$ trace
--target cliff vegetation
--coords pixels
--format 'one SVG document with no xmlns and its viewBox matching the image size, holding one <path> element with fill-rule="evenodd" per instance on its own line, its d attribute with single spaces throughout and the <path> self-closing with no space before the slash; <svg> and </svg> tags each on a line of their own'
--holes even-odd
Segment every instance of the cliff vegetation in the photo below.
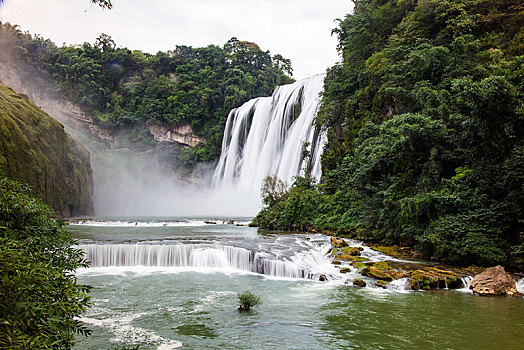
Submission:
<svg viewBox="0 0 524 350">
<path fill-rule="evenodd" d="M 0 85 L 0 170 L 9 177 L 28 184 L 33 190 L 35 195 L 49 205 L 61 216 L 73 216 L 93 214 L 92 194 L 93 190 L 92 174 L 89 154 L 83 146 L 74 140 L 65 132 L 62 124 L 52 118 L 30 101 L 24 95 L 20 95 L 7 87 Z"/>
<path fill-rule="evenodd" d="M 292 82 L 290 76 L 292 72 L 291 62 L 280 55 L 271 55 L 269 51 L 263 51 L 254 43 L 231 38 L 223 47 L 214 45 L 198 48 L 187 46 L 177 46 L 172 50 L 150 54 L 117 46 L 109 35 L 101 34 L 94 44 L 86 43 L 79 45 L 59 47 L 51 41 L 40 36 L 22 32 L 18 26 L 3 22 L 0 26 L 0 66 L 4 64 L 4 69 L 14 70 L 20 79 L 38 84 L 38 90 L 54 93 L 57 89 L 61 96 L 79 106 L 83 112 L 93 117 L 94 123 L 106 129 L 130 133 L 129 138 L 139 145 L 155 143 L 148 131 L 148 125 L 158 125 L 168 129 L 181 125 L 190 125 L 196 136 L 203 140 L 194 147 L 184 149 L 178 160 L 188 165 L 198 162 L 214 160 L 220 153 L 224 126 L 230 110 L 255 97 L 271 95 L 276 86 Z"/>
<path fill-rule="evenodd" d="M 329 141 L 322 159 L 324 178 L 317 187 L 296 185 L 276 201 L 270 202 L 254 222 L 264 228 L 328 230 L 363 240 L 413 247 L 429 258 L 460 265 L 478 264 L 487 265 L 503 264 L 524 268 L 524 209 L 524 26 L 524 3 L 510 0 L 393 0 L 356 0 L 354 13 L 346 16 L 335 31 L 343 61 L 328 70 L 322 107 L 318 119 L 318 124 L 328 128 Z M 315 198 L 306 215 L 301 214 L 311 197 Z"/>
</svg>

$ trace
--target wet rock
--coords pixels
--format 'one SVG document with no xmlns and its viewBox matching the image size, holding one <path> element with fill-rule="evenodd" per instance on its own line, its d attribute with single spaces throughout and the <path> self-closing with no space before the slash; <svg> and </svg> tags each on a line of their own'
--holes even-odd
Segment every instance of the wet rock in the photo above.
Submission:
<svg viewBox="0 0 524 350">
<path fill-rule="evenodd" d="M 204 221 L 206 225 L 207 224 L 218 224 L 216 222 L 212 221 Z"/>
<path fill-rule="evenodd" d="M 335 260 L 331 262 L 333 263 L 331 264 L 336 265 L 341 265 L 341 262 L 337 260 Z"/>
<path fill-rule="evenodd" d="M 351 269 L 349 268 L 342 268 L 340 271 L 340 273 L 344 274 L 347 273 L 351 272 Z"/>
<path fill-rule="evenodd" d="M 461 277 L 465 277 L 466 276 L 455 272 L 434 267 L 425 266 L 409 272 L 409 285 L 412 290 L 416 290 L 423 289 L 423 290 L 444 288 L 458 288 L 462 287 Z"/>
<path fill-rule="evenodd" d="M 348 243 L 343 240 L 342 238 L 332 237 L 331 238 L 331 244 L 336 248 L 340 248 L 348 246 Z"/>
<path fill-rule="evenodd" d="M 364 280 L 360 279 L 356 278 L 358 279 L 354 279 L 353 282 L 352 282 L 354 286 L 362 287 L 366 287 L 366 282 Z"/>
<path fill-rule="evenodd" d="M 402 271 L 395 269 L 389 265 L 389 262 L 385 261 L 377 262 L 370 265 L 365 266 L 360 272 L 365 276 L 366 276 L 382 280 L 389 281 L 406 277 L 406 273 Z"/>
<path fill-rule="evenodd" d="M 226 223 L 230 225 L 231 225 L 235 224 L 234 220 L 230 220 Z"/>
<path fill-rule="evenodd" d="M 470 287 L 475 294 L 484 295 L 517 295 L 518 293 L 516 288 L 515 281 L 509 274 L 507 274 L 502 266 L 498 265 L 487 269 L 483 272 L 475 276 L 471 282 Z"/>
<path fill-rule="evenodd" d="M 363 249 L 363 247 L 345 247 L 341 248 L 336 248 L 332 249 L 331 254 L 331 256 L 335 257 L 340 260 L 349 261 L 352 263 L 359 262 L 368 261 L 369 259 L 360 256 L 360 253 Z"/>
<path fill-rule="evenodd" d="M 379 280 L 374 283 L 375 286 L 380 288 L 387 289 L 388 282 L 387 282 L 383 280 Z"/>
<path fill-rule="evenodd" d="M 327 281 L 327 279 L 325 275 L 323 274 L 322 273 L 319 277 L 319 281 Z"/>
</svg>

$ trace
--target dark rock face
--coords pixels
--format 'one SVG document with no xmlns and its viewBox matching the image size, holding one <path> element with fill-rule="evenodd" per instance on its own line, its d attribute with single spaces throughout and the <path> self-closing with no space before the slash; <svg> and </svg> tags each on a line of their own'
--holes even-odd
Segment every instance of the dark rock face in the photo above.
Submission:
<svg viewBox="0 0 524 350">
<path fill-rule="evenodd" d="M 516 288 L 515 281 L 510 275 L 506 273 L 503 267 L 501 265 L 493 267 L 487 269 L 483 272 L 475 276 L 471 282 L 470 287 L 475 294 L 484 295 L 517 295 L 518 293 Z"/>
<path fill-rule="evenodd" d="M 26 98 L 17 94 L 12 90 L 0 84 L 0 168 L 9 177 L 28 184 L 33 188 L 35 195 L 53 208 L 59 215 L 64 217 L 94 214 L 92 199 L 93 183 L 89 152 L 64 131 L 63 125 L 51 117 Z"/>
</svg>

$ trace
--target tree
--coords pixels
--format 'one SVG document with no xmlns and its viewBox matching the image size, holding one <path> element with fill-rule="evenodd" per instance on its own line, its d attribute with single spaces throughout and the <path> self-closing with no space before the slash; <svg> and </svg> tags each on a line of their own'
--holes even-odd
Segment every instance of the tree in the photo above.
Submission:
<svg viewBox="0 0 524 350">
<path fill-rule="evenodd" d="M 87 265 L 82 251 L 73 247 L 74 242 L 69 233 L 62 228 L 62 223 L 50 218 L 53 214 L 50 208 L 32 196 L 27 186 L 0 175 L 0 281 L 0 349 L 69 349 L 74 346 L 74 333 L 86 334 L 90 333 L 81 322 L 74 319 L 85 312 L 89 304 L 88 287 L 77 284 L 75 272 L 78 267 Z"/>
</svg>

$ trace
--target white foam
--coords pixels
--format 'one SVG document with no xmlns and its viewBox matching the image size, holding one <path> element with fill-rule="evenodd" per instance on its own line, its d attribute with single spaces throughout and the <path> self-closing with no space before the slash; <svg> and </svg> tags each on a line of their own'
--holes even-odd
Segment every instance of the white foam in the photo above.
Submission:
<svg viewBox="0 0 524 350">
<path fill-rule="evenodd" d="M 116 221 L 94 220 L 79 220 L 69 222 L 69 225 L 76 226 L 82 226 L 105 227 L 188 227 L 203 226 L 208 225 L 205 221 L 199 220 L 168 221 Z"/>
<path fill-rule="evenodd" d="M 516 281 L 516 288 L 518 292 L 518 293 L 523 294 L 524 294 L 524 278 L 519 279 L 521 280 Z"/>
<path fill-rule="evenodd" d="M 394 280 L 390 282 L 387 284 L 388 290 L 403 293 L 407 293 L 411 292 L 411 291 L 409 283 L 409 278 L 402 278 L 400 279 Z"/>
<path fill-rule="evenodd" d="M 463 278 L 461 278 L 461 280 L 463 287 L 458 289 L 456 289 L 456 291 L 468 293 L 473 293 L 472 289 L 470 289 L 470 284 L 473 279 L 473 276 L 467 276 Z"/>
<path fill-rule="evenodd" d="M 125 313 L 113 318 L 105 318 L 101 319 L 93 317 L 88 317 L 91 315 L 95 316 L 93 311 L 103 311 L 103 309 L 98 309 L 92 308 L 85 317 L 78 318 L 79 321 L 109 330 L 115 336 L 109 341 L 113 342 L 126 343 L 131 343 L 135 344 L 140 343 L 158 344 L 158 349 L 169 350 L 177 348 L 182 346 L 182 343 L 174 340 L 165 339 L 154 332 L 141 328 L 132 326 L 131 322 L 147 314 L 148 313 Z"/>
</svg>

